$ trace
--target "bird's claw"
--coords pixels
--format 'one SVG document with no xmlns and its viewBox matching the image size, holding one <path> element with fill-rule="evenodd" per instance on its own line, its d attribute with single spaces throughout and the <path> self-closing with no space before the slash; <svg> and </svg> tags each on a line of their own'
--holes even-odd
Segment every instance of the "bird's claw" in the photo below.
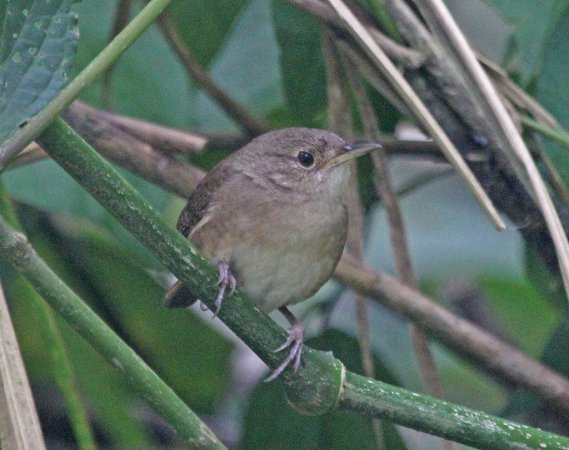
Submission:
<svg viewBox="0 0 569 450">
<path fill-rule="evenodd" d="M 225 297 L 225 293 L 228 285 L 230 289 L 229 296 L 233 295 L 235 291 L 236 287 L 236 280 L 230 270 L 228 263 L 224 261 L 220 261 L 218 264 L 219 277 L 217 283 L 219 287 L 218 294 L 215 301 L 215 309 L 214 313 L 213 318 L 217 317 L 221 309 L 222 304 Z"/>
<path fill-rule="evenodd" d="M 289 348 L 290 348 L 287 356 L 282 362 L 272 373 L 269 377 L 264 380 L 266 382 L 272 381 L 282 374 L 287 367 L 292 363 L 292 366 L 294 373 L 298 372 L 300 366 L 304 339 L 304 326 L 299 322 L 295 322 L 288 331 L 288 337 L 282 345 L 271 352 L 276 353 Z"/>
</svg>

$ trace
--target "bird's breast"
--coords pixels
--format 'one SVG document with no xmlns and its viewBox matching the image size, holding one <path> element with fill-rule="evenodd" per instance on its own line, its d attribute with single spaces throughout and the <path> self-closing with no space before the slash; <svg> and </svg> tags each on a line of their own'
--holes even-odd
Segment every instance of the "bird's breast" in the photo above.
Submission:
<svg viewBox="0 0 569 450">
<path fill-rule="evenodd" d="M 264 310 L 268 312 L 280 306 L 300 301 L 314 294 L 330 277 L 341 255 L 346 240 L 347 218 L 343 203 L 336 208 L 321 208 L 317 205 L 302 205 L 288 211 L 282 209 L 278 214 L 268 211 L 255 217 L 256 227 L 247 227 L 241 232 L 231 251 L 230 263 L 241 289 L 245 292 Z"/>
</svg>

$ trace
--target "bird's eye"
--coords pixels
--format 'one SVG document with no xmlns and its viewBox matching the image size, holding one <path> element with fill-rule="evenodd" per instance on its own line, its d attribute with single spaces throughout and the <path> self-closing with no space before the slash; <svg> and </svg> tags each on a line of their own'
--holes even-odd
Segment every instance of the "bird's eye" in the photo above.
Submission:
<svg viewBox="0 0 569 450">
<path fill-rule="evenodd" d="M 314 163 L 314 157 L 311 153 L 304 151 L 302 151 L 298 153 L 297 158 L 300 163 L 303 167 L 311 167 Z"/>
</svg>

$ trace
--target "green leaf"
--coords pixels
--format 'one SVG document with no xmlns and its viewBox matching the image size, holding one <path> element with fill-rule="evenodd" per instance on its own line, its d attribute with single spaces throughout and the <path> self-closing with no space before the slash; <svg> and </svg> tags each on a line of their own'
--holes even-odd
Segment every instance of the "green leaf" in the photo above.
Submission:
<svg viewBox="0 0 569 450">
<path fill-rule="evenodd" d="M 560 18 L 569 5 L 568 0 L 485 0 L 497 9 L 504 19 L 514 27 L 515 45 L 519 47 L 521 59 L 520 73 L 523 81 L 528 82 L 540 72 L 544 59 L 549 57 L 548 40 L 554 30 Z"/>
<path fill-rule="evenodd" d="M 71 5 L 77 0 L 23 0 L 8 0 L 3 13 L 2 23 L 3 27 L 0 43 L 0 107 L 0 143 L 13 135 L 19 127 L 25 126 L 26 120 L 33 116 L 51 100 L 67 82 L 74 57 L 79 36 L 76 13 L 71 11 Z"/>
<path fill-rule="evenodd" d="M 559 327 L 553 332 L 540 360 L 546 365 L 550 367 L 562 375 L 569 376 L 569 318 L 566 317 Z M 517 389 L 511 397 L 509 404 L 504 408 L 504 414 L 511 416 L 518 415 L 521 413 L 530 413 L 544 403 L 535 394 L 523 389 Z"/>
<path fill-rule="evenodd" d="M 268 114 L 283 104 L 279 69 L 278 48 L 272 23 L 270 5 L 264 0 L 254 0 L 242 9 L 224 43 L 210 63 L 209 68 L 210 76 L 222 89 L 243 105 L 259 116 Z M 206 130 L 220 130 L 235 129 L 235 125 L 206 93 L 199 89 L 191 100 L 192 105 L 191 118 L 192 124 Z"/>
<path fill-rule="evenodd" d="M 540 355 L 553 329 L 557 326 L 559 319 L 557 310 L 531 284 L 523 280 L 496 278 L 487 277 L 481 280 L 481 288 L 499 322 L 504 325 L 506 333 L 513 338 L 515 343 L 527 353 L 534 356 Z"/>
<path fill-rule="evenodd" d="M 525 258 L 527 278 L 538 292 L 554 306 L 562 310 L 566 311 L 568 307 L 567 300 L 564 288 L 563 283 L 558 274 L 553 273 L 541 260 L 536 251 L 526 246 Z"/>
<path fill-rule="evenodd" d="M 549 110 L 563 126 L 569 127 L 569 112 L 567 108 L 569 101 L 569 91 L 567 87 L 567 80 L 569 76 L 569 66 L 567 62 L 569 58 L 569 8 L 560 16 L 555 28 L 544 49 L 545 56 L 543 69 L 538 81 L 537 98 L 545 108 Z M 569 155 L 567 150 L 550 142 L 546 142 L 546 149 L 552 161 L 567 185 L 569 179 Z"/>
<path fill-rule="evenodd" d="M 15 200 L 32 206 L 49 213 L 65 213 L 85 218 L 109 230 L 119 241 L 146 260 L 149 266 L 158 267 L 158 264 L 146 249 L 136 240 L 95 200 L 89 195 L 53 161 L 49 160 L 12 170 L 4 174 L 3 178 L 7 189 Z M 145 196 L 152 206 L 159 210 L 164 208 L 169 197 L 166 193 L 154 185 L 129 173 L 122 171 L 123 176 Z"/>
<path fill-rule="evenodd" d="M 280 449 L 311 450 L 376 449 L 377 447 L 370 419 L 356 414 L 344 412 L 336 412 L 317 417 L 309 417 L 298 414 L 285 400 L 279 383 L 261 383 L 252 394 L 245 418 L 244 435 L 238 448 L 247 450 L 264 449 L 276 450 Z M 313 348 L 333 352 L 346 366 L 348 370 L 362 372 L 357 341 L 338 331 L 329 330 L 320 337 L 308 340 L 307 344 Z M 406 448 L 394 426 L 384 421 L 382 425 L 384 433 L 385 447 L 391 450 L 397 450 Z M 381 364 L 376 361 L 376 367 L 378 378 L 388 382 L 394 382 L 393 378 Z"/>
<path fill-rule="evenodd" d="M 318 21 L 308 14 L 282 1 L 272 1 L 272 15 L 280 51 L 280 65 L 287 109 L 291 123 L 306 126 L 318 126 L 317 115 L 326 109 L 327 97 L 326 93 L 325 68 L 321 50 L 321 30 Z"/>
<path fill-rule="evenodd" d="M 182 37 L 194 56 L 202 65 L 207 66 L 221 50 L 233 32 L 234 24 L 243 8 L 247 6 L 250 0 L 218 0 L 214 2 L 210 0 L 175 0 L 169 7 L 172 17 L 175 21 Z"/>
</svg>

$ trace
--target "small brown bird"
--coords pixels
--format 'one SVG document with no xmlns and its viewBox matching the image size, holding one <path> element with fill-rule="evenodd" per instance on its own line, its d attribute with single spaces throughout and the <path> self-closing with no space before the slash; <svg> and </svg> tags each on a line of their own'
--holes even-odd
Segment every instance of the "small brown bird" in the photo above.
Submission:
<svg viewBox="0 0 569 450">
<path fill-rule="evenodd" d="M 229 287 L 229 296 L 238 287 L 266 313 L 278 308 L 291 324 L 286 341 L 275 352 L 290 348 L 287 356 L 267 380 L 275 379 L 292 362 L 295 371 L 299 369 L 305 328 L 286 307 L 311 296 L 330 278 L 341 256 L 346 239 L 348 219 L 345 201 L 346 190 L 351 171 L 349 161 L 381 146 L 377 144 L 348 145 L 337 135 L 323 130 L 302 128 L 288 128 L 267 133 L 256 138 L 215 166 L 199 184 L 190 197 L 178 220 L 177 229 L 219 268 L 219 292 L 216 301 L 216 316 Z M 188 307 L 198 299 L 178 282 L 167 293 L 164 304 L 168 307 Z"/>
</svg>

